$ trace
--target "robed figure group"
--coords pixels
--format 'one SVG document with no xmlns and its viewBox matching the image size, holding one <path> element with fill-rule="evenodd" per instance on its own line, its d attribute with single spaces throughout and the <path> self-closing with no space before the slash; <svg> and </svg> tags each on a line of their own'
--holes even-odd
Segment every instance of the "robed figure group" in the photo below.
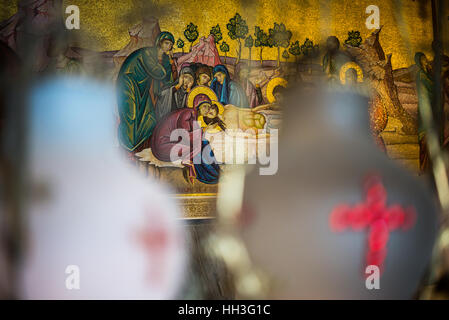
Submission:
<svg viewBox="0 0 449 320">
<path fill-rule="evenodd" d="M 173 148 L 177 148 L 189 182 L 195 179 L 207 184 L 217 184 L 220 170 L 209 143 L 205 138 L 205 132 L 232 129 L 252 130 L 256 133 L 260 130 L 270 128 L 270 110 L 278 110 L 279 94 L 286 85 L 282 78 L 274 78 L 267 86 L 271 88 L 267 93 L 268 103 L 265 103 L 260 87 L 249 80 L 249 67 L 244 64 L 238 64 L 235 69 L 235 80 L 232 79 L 227 67 L 222 64 L 211 66 L 195 63 L 178 66 L 173 54 L 174 36 L 169 32 L 164 31 L 157 36 L 154 46 L 138 49 L 128 56 L 122 65 L 117 78 L 117 96 L 119 123 L 118 135 L 120 143 L 131 155 L 150 147 L 154 157 L 161 161 L 170 162 Z M 171 141 L 171 133 L 177 129 L 182 129 L 189 133 L 190 141 L 201 141 L 201 144 L 183 143 L 181 138 L 176 141 Z"/>
</svg>

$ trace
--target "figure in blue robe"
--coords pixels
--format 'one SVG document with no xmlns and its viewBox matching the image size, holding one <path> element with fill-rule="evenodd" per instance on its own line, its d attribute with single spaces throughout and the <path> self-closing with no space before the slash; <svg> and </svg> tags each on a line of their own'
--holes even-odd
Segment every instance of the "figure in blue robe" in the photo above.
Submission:
<svg viewBox="0 0 449 320">
<path fill-rule="evenodd" d="M 215 157 L 211 146 L 208 140 L 202 138 L 202 144 L 201 149 L 202 151 L 200 155 L 202 159 L 200 164 L 194 164 L 195 169 L 196 173 L 196 179 L 206 184 L 218 184 L 219 178 L 220 168 L 218 164 L 215 160 Z M 204 156 L 206 156 L 210 159 L 214 159 L 214 161 L 210 161 L 210 163 L 204 160 Z M 207 154 L 205 153 L 207 150 Z"/>
<path fill-rule="evenodd" d="M 232 80 L 227 69 L 224 65 L 216 65 L 213 70 L 213 79 L 210 86 L 211 88 L 216 94 L 220 102 L 224 105 L 230 104 L 242 108 L 250 108 L 248 100 L 246 95 L 243 89 L 240 84 Z"/>
<path fill-rule="evenodd" d="M 162 89 L 171 85 L 175 80 L 176 75 L 173 63 L 170 57 L 174 41 L 173 35 L 168 32 L 161 32 L 156 39 L 154 47 L 146 47 L 136 50 L 128 56 L 122 65 L 118 75 L 117 83 L 118 112 L 120 117 L 119 132 L 119 141 L 124 148 L 131 152 L 135 152 L 144 147 L 156 124 L 155 105 Z"/>
</svg>

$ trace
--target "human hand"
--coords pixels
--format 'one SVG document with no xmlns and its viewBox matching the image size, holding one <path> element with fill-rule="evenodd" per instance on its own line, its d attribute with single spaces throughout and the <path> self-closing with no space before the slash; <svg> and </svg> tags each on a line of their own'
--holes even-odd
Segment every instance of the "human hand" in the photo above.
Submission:
<svg viewBox="0 0 449 320">
<path fill-rule="evenodd" d="M 193 85 L 193 81 L 189 80 L 187 84 L 187 90 L 190 91 L 190 89 L 191 89 Z"/>
<path fill-rule="evenodd" d="M 184 90 L 189 91 L 190 91 L 191 87 L 193 86 L 194 80 L 190 75 L 185 74 L 185 75 L 181 76 L 183 77 L 182 86 Z"/>
<path fill-rule="evenodd" d="M 178 83 L 179 87 L 183 86 L 184 82 L 184 77 L 185 79 L 184 75 L 181 75 L 179 78 L 179 82 Z"/>
</svg>

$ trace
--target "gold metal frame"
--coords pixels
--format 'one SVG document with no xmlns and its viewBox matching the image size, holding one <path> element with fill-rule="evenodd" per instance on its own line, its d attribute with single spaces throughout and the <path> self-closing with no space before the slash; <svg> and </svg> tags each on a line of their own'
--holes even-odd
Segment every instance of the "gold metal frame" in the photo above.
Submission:
<svg viewBox="0 0 449 320">
<path fill-rule="evenodd" d="M 171 197 L 177 200 L 183 212 L 183 219 L 206 219 L 215 218 L 216 214 L 217 193 L 186 193 L 182 194 L 175 194 Z"/>
</svg>

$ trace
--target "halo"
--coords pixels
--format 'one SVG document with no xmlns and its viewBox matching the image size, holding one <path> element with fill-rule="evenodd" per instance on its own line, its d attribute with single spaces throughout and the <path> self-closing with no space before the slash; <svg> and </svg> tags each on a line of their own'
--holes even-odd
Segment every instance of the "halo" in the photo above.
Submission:
<svg viewBox="0 0 449 320">
<path fill-rule="evenodd" d="M 346 73 L 348 69 L 352 69 L 356 70 L 357 74 L 357 82 L 363 82 L 363 72 L 360 66 L 356 63 L 352 61 L 346 63 L 340 68 L 340 72 L 339 75 L 340 81 L 343 85 L 346 84 Z"/>
<path fill-rule="evenodd" d="M 287 80 L 281 77 L 277 77 L 270 80 L 267 85 L 266 91 L 267 99 L 269 103 L 273 103 L 275 100 L 273 93 L 274 88 L 279 85 L 285 88 L 285 86 L 286 88 L 288 83 Z"/>
<path fill-rule="evenodd" d="M 212 103 L 217 105 L 219 114 L 223 114 L 224 110 L 224 106 L 217 100 L 212 100 Z"/>
<path fill-rule="evenodd" d="M 199 94 L 205 94 L 213 101 L 219 100 L 218 99 L 214 91 L 210 88 L 206 86 L 197 86 L 192 89 L 188 95 L 187 100 L 187 105 L 189 108 L 193 108 L 193 102 L 195 97 Z"/>
<path fill-rule="evenodd" d="M 198 116 L 197 120 L 201 128 L 207 127 L 207 124 L 205 123 L 204 118 L 203 116 Z"/>
<path fill-rule="evenodd" d="M 224 106 L 218 101 L 214 100 L 212 100 L 212 103 L 217 105 L 219 114 L 223 114 L 224 110 Z M 200 127 L 204 128 L 208 126 L 207 125 L 204 120 L 203 116 L 198 116 L 197 120 L 199 123 Z M 209 131 L 209 133 L 214 133 L 218 132 L 222 130 L 221 127 L 217 126 L 218 127 L 214 129 Z"/>
</svg>

